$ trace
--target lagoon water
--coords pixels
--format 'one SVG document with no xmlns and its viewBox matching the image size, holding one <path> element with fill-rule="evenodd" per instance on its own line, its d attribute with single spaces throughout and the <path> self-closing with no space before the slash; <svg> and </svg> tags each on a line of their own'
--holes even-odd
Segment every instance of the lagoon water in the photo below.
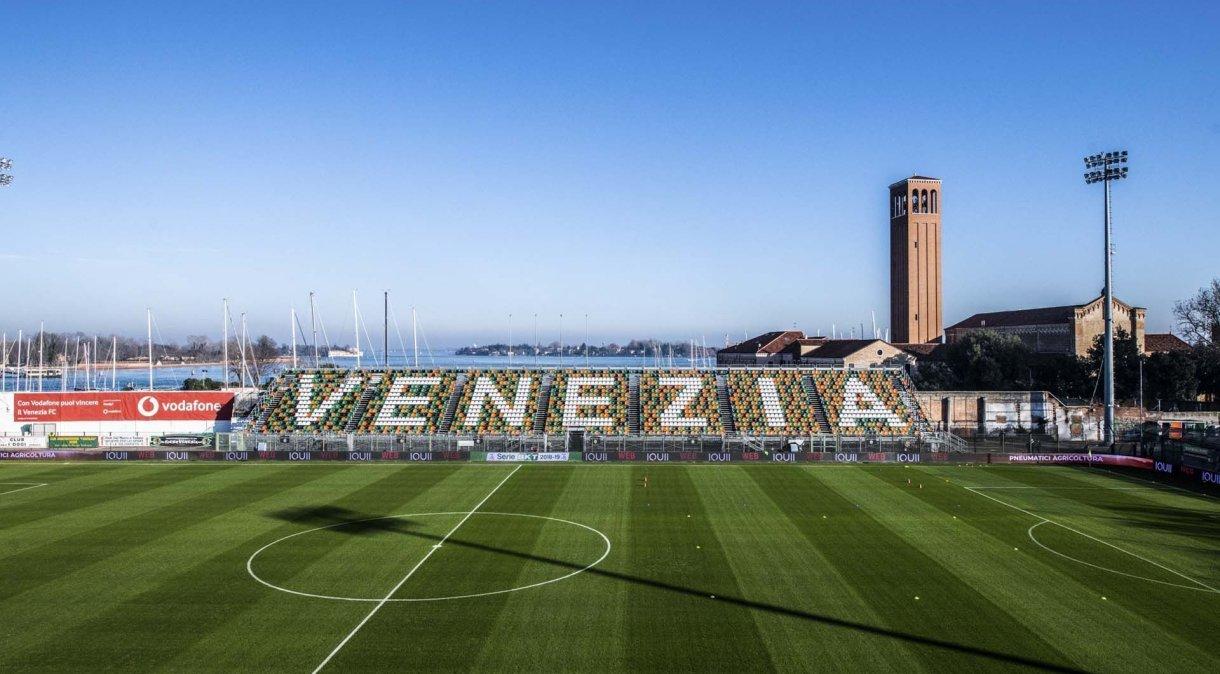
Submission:
<svg viewBox="0 0 1220 674">
<path fill-rule="evenodd" d="M 514 356 L 511 360 L 505 356 L 457 356 L 450 350 L 430 354 L 420 353 L 419 368 L 465 369 L 474 368 L 489 369 L 510 368 L 585 368 L 586 358 L 582 356 L 548 357 Z M 155 366 L 153 376 L 154 388 L 158 390 L 178 390 L 187 378 L 205 378 L 222 379 L 222 365 L 175 366 Z M 590 368 L 636 368 L 657 366 L 670 367 L 671 360 L 640 357 L 590 357 L 586 360 Z M 144 368 L 118 369 L 114 386 L 120 390 L 127 388 L 145 391 L 148 387 L 148 370 Z M 66 390 L 87 390 L 83 369 L 74 376 L 70 369 L 66 375 Z M 413 367 L 414 360 L 411 354 L 390 353 L 389 367 L 400 368 Z M 323 367 L 333 363 L 335 367 L 346 369 L 354 368 L 357 362 L 354 357 L 321 358 Z M 104 367 L 99 369 L 95 390 L 111 390 L 111 371 Z M 40 386 L 43 391 L 64 391 L 64 383 L 57 377 L 43 379 Z M 287 366 L 278 363 L 268 369 L 263 383 L 283 371 Z M 384 367 L 380 359 L 361 358 L 361 366 L 367 368 Z M 681 369 L 690 368 L 690 359 L 673 357 L 672 367 Z M 3 391 L 14 391 L 15 378 L 8 374 L 3 383 Z M 313 361 L 302 353 L 299 357 L 299 367 L 312 367 Z M 23 381 L 21 390 L 40 390 L 36 379 L 28 389 Z M 231 379 L 236 383 L 237 378 L 234 374 Z"/>
</svg>

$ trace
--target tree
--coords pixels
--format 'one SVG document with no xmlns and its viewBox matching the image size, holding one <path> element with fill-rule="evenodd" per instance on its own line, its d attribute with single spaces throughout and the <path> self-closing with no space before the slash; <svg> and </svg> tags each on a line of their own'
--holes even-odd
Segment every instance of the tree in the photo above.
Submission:
<svg viewBox="0 0 1220 674">
<path fill-rule="evenodd" d="M 1220 399 L 1220 345 L 1214 344 L 1196 348 L 1193 354 L 1196 362 L 1196 374 L 1198 389 L 1198 393 L 1203 394 L 1213 401 Z"/>
<path fill-rule="evenodd" d="M 1034 354 L 1031 360 L 1031 366 L 1035 388 L 1047 390 L 1060 397 L 1079 398 L 1088 398 L 1093 390 L 1095 377 L 1086 361 L 1070 354 Z"/>
<path fill-rule="evenodd" d="M 974 390 L 1024 390 L 1030 388 L 1031 382 L 1030 360 L 1031 350 L 1017 336 L 990 331 L 977 331 L 969 334 L 946 349 L 945 362 L 956 376 L 961 387 Z"/>
<path fill-rule="evenodd" d="M 252 366 L 256 381 L 256 385 L 261 382 L 281 352 L 279 345 L 270 337 L 262 334 L 250 347 L 250 351 L 253 361 Z"/>
<path fill-rule="evenodd" d="M 222 387 L 222 383 L 211 378 L 186 378 L 183 384 L 183 390 L 194 391 L 205 391 L 220 390 Z"/>
<path fill-rule="evenodd" d="M 1209 285 L 1199 289 L 1195 295 L 1185 300 L 1175 303 L 1173 313 L 1178 322 L 1179 328 L 1186 340 L 1196 347 L 1214 345 L 1220 340 L 1220 278 L 1212 280 Z"/>
<path fill-rule="evenodd" d="M 1114 344 L 1114 378 L 1116 399 L 1134 399 L 1138 396 L 1140 362 L 1142 357 L 1136 344 L 1135 339 L 1124 330 L 1120 328 L 1115 331 Z M 1104 356 L 1104 335 L 1098 335 L 1089 350 L 1085 360 L 1094 379 L 1100 378 L 1102 372 Z M 1099 396 L 1102 392 L 1099 382 L 1097 388 Z"/>
<path fill-rule="evenodd" d="M 1144 375 L 1144 398 L 1146 407 L 1155 408 L 1159 401 L 1164 407 L 1175 401 L 1194 401 L 1198 394 L 1198 383 L 1195 358 L 1190 354 L 1176 351 L 1165 353 L 1155 353 L 1145 358 Z"/>
</svg>

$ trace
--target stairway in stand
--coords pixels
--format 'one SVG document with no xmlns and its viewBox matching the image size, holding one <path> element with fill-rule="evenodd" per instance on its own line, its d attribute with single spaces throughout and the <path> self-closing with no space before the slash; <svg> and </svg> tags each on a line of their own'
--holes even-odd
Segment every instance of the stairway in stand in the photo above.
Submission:
<svg viewBox="0 0 1220 674">
<path fill-rule="evenodd" d="M 629 432 L 633 435 L 638 435 L 641 429 L 640 414 L 640 373 L 634 372 L 629 374 L 628 422 Z"/>
<path fill-rule="evenodd" d="M 804 374 L 801 380 L 808 400 L 813 410 L 816 421 L 821 432 L 827 434 L 832 432 L 827 414 L 821 397 L 817 392 L 816 387 L 810 374 Z"/>
<path fill-rule="evenodd" d="M 271 395 L 270 399 L 266 401 L 260 409 L 254 424 L 254 430 L 259 431 L 265 431 L 267 422 L 272 411 L 278 408 L 286 394 L 285 388 L 277 388 Z"/>
<path fill-rule="evenodd" d="M 441 434 L 450 432 L 456 413 L 457 409 L 467 377 L 465 373 L 459 373 L 456 378 L 454 390 L 446 404 L 445 410 L 438 430 Z"/>
<path fill-rule="evenodd" d="M 914 385 L 910 378 L 904 373 L 897 376 L 899 381 L 895 382 L 899 392 L 899 396 L 909 411 L 916 428 L 923 430 L 927 430 L 930 426 L 918 402 L 912 394 L 914 389 Z"/>
<path fill-rule="evenodd" d="M 345 433 L 354 433 L 358 427 L 361 420 L 367 412 L 370 403 L 380 385 L 383 375 L 378 373 L 371 375 L 344 428 Z"/>
<path fill-rule="evenodd" d="M 716 384 L 718 407 L 720 417 L 725 434 L 735 433 L 736 431 L 731 400 L 727 388 L 727 375 L 721 374 L 716 374 Z"/>
<path fill-rule="evenodd" d="M 551 393 L 553 378 L 550 373 L 544 374 L 540 383 L 540 388 L 538 400 L 538 405 L 533 422 L 533 433 L 538 434 L 543 434 L 545 430 L 546 419 L 549 408 L 549 398 Z"/>
</svg>

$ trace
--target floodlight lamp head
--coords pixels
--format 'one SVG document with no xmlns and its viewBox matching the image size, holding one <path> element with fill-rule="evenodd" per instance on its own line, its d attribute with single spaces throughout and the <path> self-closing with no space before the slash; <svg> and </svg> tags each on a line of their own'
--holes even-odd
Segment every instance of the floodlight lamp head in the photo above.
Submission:
<svg viewBox="0 0 1220 674">
<path fill-rule="evenodd" d="M 8 158 L 4 157 L 0 157 L 0 170 L 10 170 L 12 167 L 12 160 Z"/>
<path fill-rule="evenodd" d="M 12 180 L 12 176 L 7 174 L 0 174 L 0 186 L 7 186 L 11 184 Z"/>
</svg>

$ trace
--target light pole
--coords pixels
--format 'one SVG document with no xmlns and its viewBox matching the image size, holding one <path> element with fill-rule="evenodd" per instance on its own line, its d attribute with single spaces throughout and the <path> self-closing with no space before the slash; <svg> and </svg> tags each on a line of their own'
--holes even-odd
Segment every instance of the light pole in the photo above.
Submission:
<svg viewBox="0 0 1220 674">
<path fill-rule="evenodd" d="M 6 172 L 12 169 L 12 160 L 4 157 L 0 157 L 0 186 L 6 186 L 11 184 L 12 180 L 12 175 Z"/>
<path fill-rule="evenodd" d="M 1084 177 L 1086 184 L 1102 182 L 1104 186 L 1104 266 L 1105 271 L 1104 288 L 1104 348 L 1103 371 L 1105 408 L 1103 439 L 1106 445 L 1113 445 L 1115 409 L 1114 385 L 1113 315 L 1112 260 L 1111 193 L 1110 182 L 1126 178 L 1128 173 L 1127 163 L 1128 151 L 1122 150 L 1092 155 L 1084 158 L 1086 170 Z"/>
</svg>

